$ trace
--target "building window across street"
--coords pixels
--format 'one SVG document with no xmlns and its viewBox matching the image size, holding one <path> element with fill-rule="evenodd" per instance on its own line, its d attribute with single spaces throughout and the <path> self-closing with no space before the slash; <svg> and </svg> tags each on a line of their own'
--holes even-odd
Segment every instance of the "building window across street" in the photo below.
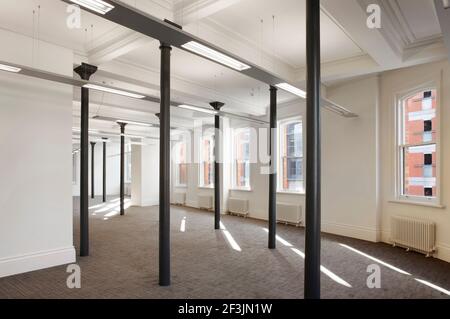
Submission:
<svg viewBox="0 0 450 319">
<path fill-rule="evenodd" d="M 437 135 L 437 93 L 435 89 L 429 89 L 417 92 L 399 101 L 398 148 L 399 193 L 401 197 L 430 200 L 436 199 L 438 190 L 437 187 Z"/>
</svg>

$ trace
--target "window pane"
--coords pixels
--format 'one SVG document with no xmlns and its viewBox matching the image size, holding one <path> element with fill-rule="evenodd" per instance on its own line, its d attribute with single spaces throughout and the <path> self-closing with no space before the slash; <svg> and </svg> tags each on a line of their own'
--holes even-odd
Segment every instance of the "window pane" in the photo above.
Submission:
<svg viewBox="0 0 450 319">
<path fill-rule="evenodd" d="M 246 188 L 250 187 L 250 132 L 249 128 L 244 130 L 238 130 L 234 138 L 234 158 L 235 156 L 234 165 L 234 174 L 235 178 L 234 183 L 236 187 L 241 188 Z"/>
<path fill-rule="evenodd" d="M 179 164 L 179 176 L 178 174 L 179 180 L 179 185 L 186 185 L 187 183 L 187 164 L 183 163 Z"/>
<path fill-rule="evenodd" d="M 214 167 L 213 163 L 214 157 L 214 139 L 212 135 L 202 136 L 201 150 L 200 181 L 200 186 L 204 187 L 213 186 L 214 184 Z"/>
<path fill-rule="evenodd" d="M 406 147 L 404 149 L 404 185 L 403 194 L 411 196 L 423 196 L 436 197 L 436 144 L 422 146 Z M 431 195 L 425 195 L 424 189 L 428 188 L 431 189 Z M 431 154 L 431 165 L 426 164 L 424 159 L 427 158 L 427 163 L 429 160 L 429 154 Z"/>
<path fill-rule="evenodd" d="M 279 169 L 278 173 L 279 179 L 279 188 L 284 191 L 301 191 L 303 188 L 303 148 L 302 125 L 302 121 L 299 120 L 295 121 L 291 121 L 280 125 L 280 151 L 281 159 L 279 162 Z"/>
<path fill-rule="evenodd" d="M 435 133 L 436 127 L 436 90 L 431 90 L 433 91 L 421 92 L 405 100 L 403 104 L 403 126 L 404 130 L 403 135 L 403 144 L 416 144 L 432 142 L 436 142 L 436 137 Z"/>
</svg>

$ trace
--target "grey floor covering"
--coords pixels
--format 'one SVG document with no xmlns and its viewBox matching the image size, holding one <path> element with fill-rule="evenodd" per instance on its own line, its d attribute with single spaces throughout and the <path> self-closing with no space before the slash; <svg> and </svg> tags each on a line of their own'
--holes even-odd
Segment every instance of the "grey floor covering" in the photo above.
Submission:
<svg viewBox="0 0 450 319">
<path fill-rule="evenodd" d="M 278 233 L 281 239 L 276 250 L 267 250 L 267 235 L 265 222 L 228 216 L 223 216 L 222 220 L 226 230 L 213 231 L 213 214 L 188 208 L 172 207 L 171 215 L 172 265 L 172 286 L 163 288 L 158 286 L 158 207 L 139 208 L 135 207 L 128 208 L 125 216 L 114 215 L 118 208 L 117 200 L 110 197 L 106 206 L 101 204 L 98 197 L 91 204 L 90 216 L 91 256 L 77 259 L 82 271 L 82 289 L 68 289 L 66 285 L 66 265 L 0 279 L 0 298 L 229 298 L 303 298 L 303 275 L 304 229 L 279 224 Z M 450 264 L 445 262 L 384 244 L 378 244 L 331 235 L 322 234 L 322 298 L 450 298 Z M 367 267 L 372 264 L 380 265 L 381 272 L 381 289 L 368 289 L 366 282 L 368 276 Z M 74 198 L 74 243 L 78 246 L 78 200 Z M 185 217 L 185 232 L 180 231 L 181 222 Z M 230 236 L 239 247 L 230 245 Z"/>
</svg>

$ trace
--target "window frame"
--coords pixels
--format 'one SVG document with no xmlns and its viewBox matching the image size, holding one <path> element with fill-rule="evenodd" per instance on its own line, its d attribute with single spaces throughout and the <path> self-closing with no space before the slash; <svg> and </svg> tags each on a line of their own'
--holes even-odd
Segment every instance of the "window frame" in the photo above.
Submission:
<svg viewBox="0 0 450 319">
<path fill-rule="evenodd" d="M 78 152 L 73 152 L 72 157 L 72 185 L 77 185 L 78 183 Z"/>
<path fill-rule="evenodd" d="M 203 132 L 200 136 L 199 158 L 199 180 L 198 187 L 201 188 L 214 188 L 214 159 L 215 143 L 215 139 L 214 132 Z M 203 183 L 204 179 L 203 172 L 203 164 L 206 163 L 203 158 L 203 147 L 204 147 L 203 143 L 206 138 L 210 139 L 212 141 L 212 145 L 213 145 L 210 150 L 210 165 L 212 165 L 212 180 L 210 184 L 208 185 L 204 185 Z"/>
<path fill-rule="evenodd" d="M 252 132 L 250 127 L 241 127 L 239 128 L 234 128 L 232 131 L 232 139 L 231 162 L 231 173 L 232 183 L 231 181 L 232 190 L 245 191 L 252 191 L 251 174 L 251 159 L 252 157 L 250 153 L 252 152 L 251 146 Z M 237 186 L 237 169 L 236 146 L 237 148 L 236 141 L 236 135 L 244 131 L 248 131 L 249 137 L 249 148 L 248 171 L 248 186 Z"/>
<path fill-rule="evenodd" d="M 395 179 L 394 194 L 396 201 L 414 204 L 427 204 L 441 207 L 441 150 L 441 96 L 442 92 L 440 82 L 434 80 L 396 94 L 395 99 L 395 138 L 394 142 L 395 152 Z M 432 197 L 409 195 L 404 195 L 404 172 L 405 168 L 404 163 L 404 150 L 411 147 L 418 146 L 425 146 L 428 145 L 436 145 L 436 196 Z M 435 133 L 436 137 L 435 142 L 425 142 L 417 144 L 413 143 L 404 143 L 404 101 L 421 92 L 431 91 L 436 90 L 436 124 Z"/>
<path fill-rule="evenodd" d="M 300 194 L 305 194 L 305 147 L 304 149 L 305 144 L 304 123 L 302 116 L 295 116 L 283 119 L 282 119 L 277 122 L 277 193 Z M 299 190 L 292 190 L 282 188 L 283 182 L 283 155 L 282 148 L 284 144 L 283 139 L 284 135 L 281 128 L 293 123 L 297 123 L 295 122 L 300 122 L 301 126 L 302 154 L 301 158 L 302 162 L 301 176 L 302 176 L 301 182 L 301 186 Z"/>
<path fill-rule="evenodd" d="M 125 182 L 126 184 L 130 184 L 132 181 L 132 166 L 131 168 L 132 162 L 132 144 L 130 143 L 126 143 L 125 146 Z"/>
<path fill-rule="evenodd" d="M 177 142 L 176 142 L 174 162 L 175 166 L 175 187 L 181 188 L 185 188 L 187 187 L 188 179 L 188 169 L 187 150 L 188 144 L 186 138 L 183 136 L 181 140 Z M 186 183 L 184 184 L 180 183 L 180 165 L 185 165 L 186 167 Z M 179 148 L 181 144 L 184 144 L 185 150 L 185 161 L 183 164 L 179 158 L 180 154 L 180 150 Z"/>
</svg>

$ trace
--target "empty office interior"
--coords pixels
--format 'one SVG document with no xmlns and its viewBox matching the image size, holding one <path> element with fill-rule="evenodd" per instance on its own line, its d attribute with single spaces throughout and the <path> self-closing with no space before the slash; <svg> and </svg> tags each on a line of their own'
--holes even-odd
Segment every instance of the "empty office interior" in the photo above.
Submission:
<svg viewBox="0 0 450 319">
<path fill-rule="evenodd" d="M 2 0 L 0 4 L 0 163 L 0 298 L 276 298 L 285 299 L 318 298 L 450 298 L 450 139 L 450 11 L 442 0 L 320 0 L 286 0 L 128 0 L 120 1 Z M 320 20 L 320 32 L 313 33 L 317 16 Z"/>
</svg>

